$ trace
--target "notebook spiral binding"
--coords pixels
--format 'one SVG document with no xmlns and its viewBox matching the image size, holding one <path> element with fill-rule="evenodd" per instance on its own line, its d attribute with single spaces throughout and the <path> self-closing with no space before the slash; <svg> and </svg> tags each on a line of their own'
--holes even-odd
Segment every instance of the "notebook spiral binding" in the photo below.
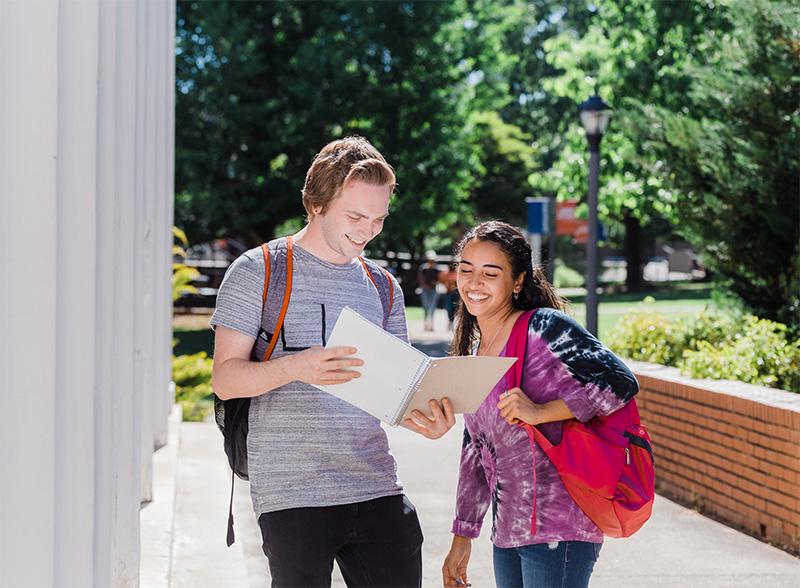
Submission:
<svg viewBox="0 0 800 588">
<path fill-rule="evenodd" d="M 392 426 L 397 426 L 405 413 L 411 401 L 421 385 L 422 380 L 432 360 L 428 359 L 420 365 L 415 374 L 411 384 L 398 409 L 392 417 Z"/>
</svg>

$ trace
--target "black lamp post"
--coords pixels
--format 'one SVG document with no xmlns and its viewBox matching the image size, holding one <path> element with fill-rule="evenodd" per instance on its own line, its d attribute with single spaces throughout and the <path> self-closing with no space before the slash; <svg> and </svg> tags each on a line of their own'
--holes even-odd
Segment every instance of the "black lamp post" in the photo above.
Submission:
<svg viewBox="0 0 800 588">
<path fill-rule="evenodd" d="M 586 321 L 587 329 L 594 335 L 598 335 L 597 312 L 598 303 L 597 288 L 597 237 L 598 215 L 599 149 L 600 143 L 611 116 L 611 108 L 596 94 L 579 105 L 578 111 L 581 123 L 585 130 L 589 148 L 590 158 L 588 202 L 589 209 L 586 280 L 587 293 L 586 302 Z"/>
</svg>

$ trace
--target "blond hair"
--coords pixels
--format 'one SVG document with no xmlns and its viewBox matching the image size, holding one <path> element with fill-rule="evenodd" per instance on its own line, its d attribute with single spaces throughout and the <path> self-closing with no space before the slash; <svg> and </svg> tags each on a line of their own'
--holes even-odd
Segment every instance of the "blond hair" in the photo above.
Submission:
<svg viewBox="0 0 800 588">
<path fill-rule="evenodd" d="M 349 182 L 357 180 L 375 186 L 390 186 L 393 193 L 396 185 L 395 172 L 377 149 L 364 138 L 359 136 L 350 136 L 329 143 L 315 156 L 307 173 L 302 193 L 302 200 L 309 219 L 317 212 L 324 215 L 332 201 L 340 195 L 342 190 Z"/>
</svg>

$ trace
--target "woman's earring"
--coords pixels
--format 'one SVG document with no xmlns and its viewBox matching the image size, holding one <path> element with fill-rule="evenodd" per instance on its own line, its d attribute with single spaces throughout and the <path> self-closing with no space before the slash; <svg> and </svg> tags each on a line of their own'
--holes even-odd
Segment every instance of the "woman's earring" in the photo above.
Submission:
<svg viewBox="0 0 800 588">
<path fill-rule="evenodd" d="M 513 294 L 513 298 L 515 301 L 517 300 L 519 296 L 519 292 L 515 291 Z"/>
</svg>

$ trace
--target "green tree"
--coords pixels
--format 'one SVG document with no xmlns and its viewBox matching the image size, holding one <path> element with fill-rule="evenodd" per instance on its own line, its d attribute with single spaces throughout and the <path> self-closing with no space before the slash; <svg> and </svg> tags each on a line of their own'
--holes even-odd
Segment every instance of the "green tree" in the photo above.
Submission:
<svg viewBox="0 0 800 588">
<path fill-rule="evenodd" d="M 500 218 L 519 225 L 526 225 L 525 197 L 534 196 L 554 196 L 553 192 L 532 186 L 529 177 L 534 170 L 549 168 L 561 147 L 562 133 L 567 126 L 565 113 L 574 109 L 573 100 L 543 91 L 541 79 L 558 74 L 556 68 L 548 62 L 544 46 L 548 40 L 566 30 L 584 31 L 589 15 L 582 0 L 466 0 L 462 22 L 463 36 L 463 64 L 469 69 L 470 115 L 468 122 L 468 133 L 475 160 L 473 171 L 475 182 L 471 190 L 471 208 L 478 219 Z"/>
<path fill-rule="evenodd" d="M 679 65 L 692 54 L 703 52 L 709 41 L 725 24 L 711 2 L 663 2 L 659 0 L 628 0 L 624 2 L 598 0 L 586 3 L 586 11 L 593 14 L 590 25 L 583 31 L 583 24 L 566 29 L 543 44 L 548 58 L 557 73 L 541 80 L 543 92 L 569 100 L 572 105 L 553 164 L 532 178 L 535 187 L 542 191 L 556 194 L 559 199 L 584 199 L 587 185 L 588 157 L 586 142 L 577 120 L 576 105 L 596 90 L 617 109 L 601 146 L 601 174 L 599 210 L 602 220 L 611 222 L 611 237 L 622 244 L 628 267 L 626 283 L 629 290 L 640 290 L 645 244 L 659 235 L 669 235 L 669 227 L 663 218 L 672 218 L 672 203 L 662 175 L 652 171 L 657 164 L 648 158 L 630 124 L 631 111 L 638 104 L 657 104 L 674 111 L 686 106 L 685 92 L 690 80 Z"/>
<path fill-rule="evenodd" d="M 464 61 L 470 67 L 472 84 L 472 108 L 476 111 L 497 111 L 505 123 L 516 126 L 529 136 L 538 166 L 545 170 L 550 167 L 562 147 L 562 136 L 574 120 L 575 101 L 570 97 L 546 91 L 541 80 L 558 76 L 561 72 L 548 57 L 546 45 L 553 38 L 568 32 L 581 39 L 593 14 L 586 0 L 467 0 L 463 19 L 464 37 Z"/>
<path fill-rule="evenodd" d="M 467 71 L 461 62 L 463 36 L 460 24 L 461 11 L 459 2 L 423 2 L 346 3 L 350 10 L 361 17 L 360 25 L 353 28 L 354 57 L 359 59 L 365 76 L 356 100 L 369 134 L 396 170 L 399 185 L 397 197 L 392 206 L 392 216 L 374 248 L 399 248 L 419 257 L 427 247 L 441 241 L 450 241 L 455 235 L 454 228 L 466 219 L 471 219 L 469 196 L 474 160 L 463 130 L 468 111 Z"/>
<path fill-rule="evenodd" d="M 642 105 L 634 121 L 636 134 L 642 138 L 642 151 L 656 155 L 641 161 L 668 183 L 674 205 L 674 218 L 681 232 L 702 252 L 703 262 L 715 272 L 719 282 L 747 304 L 758 316 L 800 327 L 800 165 L 797 158 L 800 141 L 800 119 L 797 100 L 800 95 L 800 8 L 788 2 L 756 0 L 748 3 L 734 2 L 726 13 L 731 31 L 714 38 L 707 60 L 694 59 L 683 65 L 682 72 L 691 79 L 687 108 L 681 112 L 654 105 Z"/>
<path fill-rule="evenodd" d="M 320 144 L 326 127 L 318 119 L 311 77 L 300 75 L 294 46 L 307 44 L 318 28 L 325 25 L 317 19 L 302 18 L 297 8 L 287 3 L 257 3 L 177 2 L 176 76 L 176 222 L 183 226 L 193 242 L 226 235 L 238 235 L 253 243 L 267 237 L 278 220 L 298 214 L 297 183 L 312 154 L 304 141 Z M 292 103 L 303 100 L 309 105 L 306 109 L 294 109 Z"/>
<path fill-rule="evenodd" d="M 392 220 L 377 247 L 400 246 L 412 251 L 422 251 L 427 234 L 444 231 L 467 213 L 470 151 L 463 137 L 466 72 L 459 64 L 458 5 L 451 3 L 394 1 L 375 3 L 334 1 L 328 2 L 178 2 L 176 220 L 195 242 L 222 235 L 236 235 L 253 244 L 272 236 L 277 226 L 303 215 L 299 193 L 311 158 L 328 141 L 353 132 L 369 138 L 396 168 L 400 188 Z"/>
<path fill-rule="evenodd" d="M 526 225 L 525 198 L 531 195 L 531 186 L 528 180 L 536 165 L 536 153 L 529 136 L 516 126 L 505 123 L 497 112 L 476 112 L 471 115 L 468 124 L 468 135 L 478 161 L 474 171 L 475 181 L 471 191 L 471 203 L 477 217 L 483 219 L 500 218 L 513 224 Z"/>
</svg>

